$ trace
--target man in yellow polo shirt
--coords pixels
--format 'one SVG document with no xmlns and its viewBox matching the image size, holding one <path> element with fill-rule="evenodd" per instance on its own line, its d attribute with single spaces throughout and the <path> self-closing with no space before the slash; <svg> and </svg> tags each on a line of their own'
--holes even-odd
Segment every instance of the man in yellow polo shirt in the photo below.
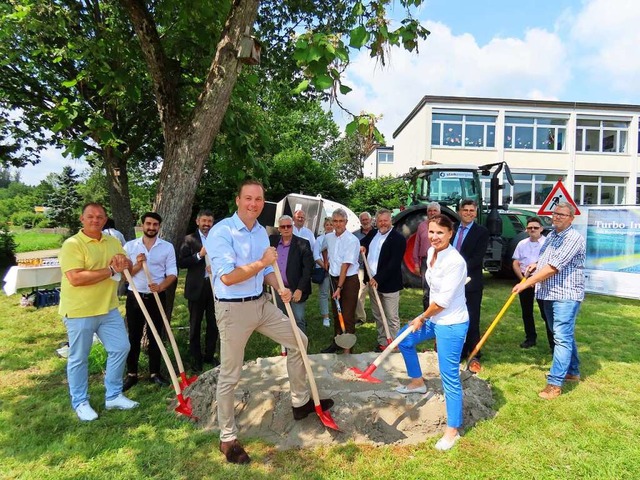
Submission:
<svg viewBox="0 0 640 480">
<path fill-rule="evenodd" d="M 60 306 L 59 312 L 62 316 L 68 333 L 69 347 L 67 374 L 72 406 L 81 421 L 94 421 L 98 416 L 89 403 L 88 384 L 88 358 L 92 346 L 94 332 L 99 337 L 107 352 L 107 362 L 104 382 L 106 390 L 105 409 L 133 409 L 139 404 L 127 398 L 122 394 L 124 366 L 130 346 L 123 319 L 118 310 L 117 287 L 121 272 L 126 268 L 131 269 L 131 264 L 125 254 L 119 241 L 115 237 L 101 234 L 107 219 L 106 210 L 99 203 L 89 203 L 83 207 L 80 220 L 84 228 L 64 242 L 59 257 L 62 273 Z"/>
</svg>

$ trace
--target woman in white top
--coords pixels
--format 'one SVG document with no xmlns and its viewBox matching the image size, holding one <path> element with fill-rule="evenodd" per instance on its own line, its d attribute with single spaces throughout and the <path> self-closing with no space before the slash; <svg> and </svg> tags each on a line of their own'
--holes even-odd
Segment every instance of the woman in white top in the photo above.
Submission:
<svg viewBox="0 0 640 480">
<path fill-rule="evenodd" d="M 431 245 L 427 255 L 427 270 L 424 276 L 430 287 L 430 304 L 421 319 L 412 321 L 415 331 L 399 344 L 411 381 L 408 385 L 397 387 L 397 391 L 404 394 L 415 393 L 427 393 L 415 346 L 426 340 L 436 338 L 438 347 L 438 363 L 444 391 L 447 414 L 447 426 L 443 436 L 434 447 L 439 450 L 450 450 L 460 437 L 458 430 L 463 424 L 463 394 L 459 371 L 459 362 L 469 323 L 469 319 L 465 299 L 465 285 L 467 274 L 466 263 L 457 250 L 449 244 L 454 233 L 452 221 L 444 215 L 437 215 L 429 221 L 429 238 Z"/>
</svg>

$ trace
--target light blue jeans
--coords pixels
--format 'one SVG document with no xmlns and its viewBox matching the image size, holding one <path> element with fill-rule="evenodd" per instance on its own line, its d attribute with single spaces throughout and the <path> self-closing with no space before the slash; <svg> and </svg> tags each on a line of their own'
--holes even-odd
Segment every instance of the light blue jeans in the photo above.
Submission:
<svg viewBox="0 0 640 480">
<path fill-rule="evenodd" d="M 459 363 L 469 324 L 468 322 L 451 325 L 442 325 L 434 324 L 430 321 L 426 321 L 420 330 L 412 333 L 401 342 L 398 347 L 403 356 L 409 377 L 413 379 L 423 377 L 416 349 L 416 345 L 430 339 L 436 338 L 438 349 L 437 353 L 438 363 L 444 391 L 447 414 L 447 426 L 454 428 L 460 428 L 463 423 L 463 393 L 460 378 L 460 370 Z M 403 332 L 408 325 L 400 330 L 399 334 Z"/>
<path fill-rule="evenodd" d="M 67 374 L 72 406 L 74 410 L 81 404 L 89 400 L 88 387 L 88 360 L 93 342 L 93 336 L 95 332 L 103 344 L 107 353 L 107 361 L 104 382 L 106 390 L 105 400 L 111 400 L 115 398 L 122 392 L 123 376 L 127 355 L 130 349 L 128 336 L 123 319 L 117 308 L 103 315 L 79 318 L 63 318 L 67 330 L 69 345 L 69 354 L 67 362 Z"/>
<path fill-rule="evenodd" d="M 576 319 L 582 302 L 567 300 L 543 300 L 543 304 L 549 328 L 553 331 L 555 347 L 554 348 L 552 365 L 547 380 L 548 384 L 561 387 L 565 380 L 566 374 L 576 375 L 580 374 L 579 368 L 580 364 L 579 360 L 577 347 L 574 336 Z"/>
</svg>

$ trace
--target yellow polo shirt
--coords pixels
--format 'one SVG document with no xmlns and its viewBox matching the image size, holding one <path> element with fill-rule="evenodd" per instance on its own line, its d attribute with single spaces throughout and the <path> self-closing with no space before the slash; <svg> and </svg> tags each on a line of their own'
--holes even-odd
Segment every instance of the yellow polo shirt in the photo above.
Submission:
<svg viewBox="0 0 640 480">
<path fill-rule="evenodd" d="M 62 272 L 61 291 L 59 310 L 60 314 L 69 318 L 90 317 L 104 314 L 118 306 L 117 289 L 119 283 L 109 278 L 92 285 L 80 286 L 72 286 L 66 276 L 67 271 L 76 269 L 93 270 L 107 268 L 112 257 L 117 253 L 125 254 L 120 243 L 114 236 L 102 235 L 100 241 L 84 235 L 82 231 L 66 240 L 63 244 L 59 255 L 59 259 Z"/>
</svg>

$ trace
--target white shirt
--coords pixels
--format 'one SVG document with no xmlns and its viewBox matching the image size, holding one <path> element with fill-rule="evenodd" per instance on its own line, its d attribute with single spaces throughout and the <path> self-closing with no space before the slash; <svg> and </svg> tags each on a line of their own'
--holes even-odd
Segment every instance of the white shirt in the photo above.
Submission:
<svg viewBox="0 0 640 480">
<path fill-rule="evenodd" d="M 340 275 L 342 264 L 347 263 L 349 264 L 346 274 L 346 276 L 358 275 L 359 266 L 358 261 L 360 253 L 360 244 L 357 238 L 350 231 L 345 231 L 339 237 L 333 232 L 325 235 L 325 239 L 328 248 L 329 266 L 329 274 L 335 277 Z"/>
<path fill-rule="evenodd" d="M 123 247 L 126 243 L 126 242 L 125 238 L 122 233 L 117 230 L 113 228 L 108 228 L 103 230 L 103 233 L 117 238 L 120 242 Z"/>
<path fill-rule="evenodd" d="M 391 230 L 390 228 L 385 235 L 382 234 L 378 231 L 372 240 L 369 246 L 367 257 L 368 262 L 371 272 L 371 276 L 374 277 L 377 273 L 377 268 L 379 260 L 381 249 Z"/>
<path fill-rule="evenodd" d="M 512 257 L 514 260 L 518 260 L 521 272 L 523 275 L 529 265 L 537 262 L 540 254 L 541 248 L 544 244 L 547 237 L 541 236 L 538 241 L 533 241 L 529 238 L 525 238 L 518 243 Z"/>
<path fill-rule="evenodd" d="M 317 238 L 313 247 L 313 255 L 314 261 L 323 260 L 322 252 L 327 250 L 327 246 L 325 238 L 327 234 L 322 234 Z"/>
<path fill-rule="evenodd" d="M 466 262 L 453 246 L 449 245 L 446 249 L 439 252 L 432 268 L 431 261 L 435 252 L 434 247 L 430 247 L 427 254 L 427 267 L 425 278 L 430 287 L 430 301 L 435 303 L 445 310 L 431 317 L 430 321 L 435 324 L 448 325 L 464 323 L 470 321 L 466 304 L 465 289 L 467 274 Z"/>
<path fill-rule="evenodd" d="M 315 239 L 314 235 L 310 229 L 304 226 L 303 227 L 299 229 L 294 225 L 293 228 L 293 234 L 299 237 L 307 239 L 309 242 L 312 250 L 312 252 L 315 245 Z"/>
<path fill-rule="evenodd" d="M 142 253 L 146 254 L 147 264 L 153 281 L 151 283 L 161 283 L 168 276 L 178 274 L 176 263 L 175 251 L 172 244 L 160 238 L 156 237 L 156 241 L 149 252 L 143 242 L 143 238 L 141 237 L 126 243 L 124 247 L 125 252 L 133 264 L 137 264 L 136 259 L 138 254 Z M 143 269 L 142 269 L 132 277 L 136 288 L 141 293 L 150 293 L 149 282 Z M 128 290 L 132 290 L 130 285 Z"/>
</svg>

